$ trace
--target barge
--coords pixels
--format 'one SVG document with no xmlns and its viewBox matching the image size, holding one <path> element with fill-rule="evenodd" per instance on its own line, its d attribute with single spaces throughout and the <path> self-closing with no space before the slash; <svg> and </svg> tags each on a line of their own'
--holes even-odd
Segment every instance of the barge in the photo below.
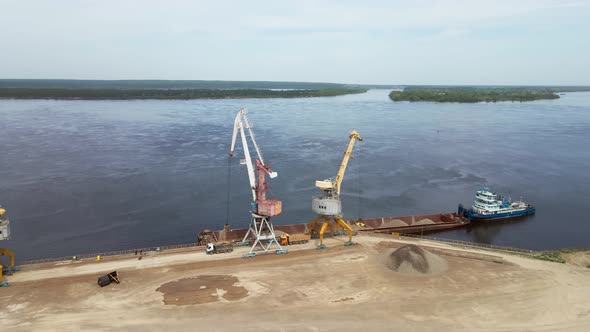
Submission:
<svg viewBox="0 0 590 332">
<path fill-rule="evenodd" d="M 399 233 L 400 234 L 421 234 L 452 229 L 467 226 L 471 221 L 456 213 L 440 213 L 438 214 L 375 218 L 354 220 L 347 222 L 355 232 Z M 224 229 L 215 231 L 205 230 L 199 234 L 198 239 L 201 244 L 205 244 L 210 241 L 213 242 L 242 242 L 248 230 L 247 228 L 233 229 L 229 225 L 225 225 Z M 284 234 L 309 234 L 314 238 L 319 234 L 320 224 L 310 230 L 307 223 L 299 224 L 275 225 L 273 226 L 277 238 Z M 324 232 L 325 236 L 334 236 L 341 235 L 345 232 L 341 226 L 336 223 L 331 223 Z"/>
</svg>

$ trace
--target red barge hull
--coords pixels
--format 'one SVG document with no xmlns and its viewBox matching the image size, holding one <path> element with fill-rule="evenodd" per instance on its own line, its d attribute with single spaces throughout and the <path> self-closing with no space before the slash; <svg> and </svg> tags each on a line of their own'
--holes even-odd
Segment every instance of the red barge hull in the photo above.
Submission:
<svg viewBox="0 0 590 332">
<path fill-rule="evenodd" d="M 465 218 L 454 213 L 438 214 L 377 218 L 346 221 L 356 232 L 398 233 L 403 234 L 420 234 L 446 230 L 467 226 L 470 222 Z M 318 223 L 315 229 L 310 230 L 306 222 L 300 224 L 274 225 L 275 232 L 280 231 L 289 234 L 317 234 L 322 223 Z M 221 230 L 213 231 L 217 241 L 242 241 L 248 230 L 246 229 L 232 229 L 230 230 Z M 329 236 L 341 234 L 343 230 L 337 223 L 331 223 L 324 233 L 324 236 Z"/>
</svg>

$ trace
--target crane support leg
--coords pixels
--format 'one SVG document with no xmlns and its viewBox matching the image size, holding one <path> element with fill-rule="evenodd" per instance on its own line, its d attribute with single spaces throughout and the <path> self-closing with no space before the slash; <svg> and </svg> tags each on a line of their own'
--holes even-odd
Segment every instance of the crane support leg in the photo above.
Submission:
<svg viewBox="0 0 590 332">
<path fill-rule="evenodd" d="M 4 256 L 5 255 L 9 256 L 10 260 L 8 267 L 12 268 L 14 266 L 15 260 L 14 253 L 11 251 L 6 249 L 0 248 L 0 256 Z"/>
<path fill-rule="evenodd" d="M 279 254 L 287 253 L 287 250 L 284 250 L 276 239 L 276 237 L 272 223 L 269 217 L 253 214 L 250 227 L 243 240 L 242 243 L 247 243 L 252 236 L 255 238 L 248 254 L 245 254 L 244 257 L 252 257 L 256 255 L 255 252 L 258 246 L 264 252 L 268 252 L 273 244 L 279 248 L 275 252 Z"/>
<path fill-rule="evenodd" d="M 353 231 L 352 228 L 341 218 L 335 218 L 335 221 L 339 224 L 345 229 L 346 229 L 349 235 L 349 241 L 351 244 L 352 240 Z"/>
<path fill-rule="evenodd" d="M 320 229 L 319 235 L 320 243 L 318 247 L 325 247 L 323 244 L 323 238 L 324 232 L 327 227 L 329 224 L 330 220 L 329 218 L 325 218 L 323 223 Z"/>
<path fill-rule="evenodd" d="M 2 282 L 2 280 L 1 278 L 3 274 L 3 270 L 6 268 L 9 270 L 13 268 L 14 268 L 15 259 L 14 257 L 14 253 L 11 251 L 6 249 L 0 248 L 0 256 L 4 256 L 5 255 L 9 256 L 10 260 L 9 259 L 9 264 L 10 265 L 6 266 L 0 263 L 0 282 Z"/>
<path fill-rule="evenodd" d="M 318 221 L 319 221 L 324 217 L 320 215 L 307 224 L 308 231 L 310 235 L 311 235 L 314 228 Z"/>
</svg>

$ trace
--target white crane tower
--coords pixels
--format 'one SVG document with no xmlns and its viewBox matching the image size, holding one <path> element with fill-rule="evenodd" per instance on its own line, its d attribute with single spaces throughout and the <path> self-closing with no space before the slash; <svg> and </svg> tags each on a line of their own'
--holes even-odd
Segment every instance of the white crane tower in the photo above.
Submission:
<svg viewBox="0 0 590 332">
<path fill-rule="evenodd" d="M 278 200 L 266 199 L 266 190 L 268 187 L 265 177 L 267 173 L 271 178 L 277 177 L 277 173 L 271 170 L 270 166 L 266 165 L 254 136 L 252 129 L 247 117 L 247 111 L 242 108 L 238 113 L 235 119 L 232 141 L 229 156 L 233 157 L 238 131 L 241 137 L 245 159 L 253 200 L 251 214 L 251 220 L 249 228 L 242 242 L 247 242 L 250 237 L 255 237 L 249 253 L 244 256 L 255 256 L 255 250 L 259 245 L 263 252 L 267 252 L 273 244 L 278 247 L 276 254 L 282 254 L 287 252 L 280 245 L 277 241 L 273 226 L 270 218 L 280 214 L 282 209 L 282 203 Z M 256 152 L 258 158 L 255 162 L 256 171 L 258 172 L 258 184 L 256 181 L 254 170 L 254 166 L 252 162 L 246 137 L 246 128 Z"/>
</svg>

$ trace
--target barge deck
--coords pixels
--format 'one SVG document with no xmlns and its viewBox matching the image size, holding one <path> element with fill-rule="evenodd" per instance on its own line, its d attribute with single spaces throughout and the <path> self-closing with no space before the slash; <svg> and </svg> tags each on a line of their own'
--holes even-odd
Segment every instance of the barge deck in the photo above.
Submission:
<svg viewBox="0 0 590 332">
<path fill-rule="evenodd" d="M 422 234 L 458 228 L 467 226 L 471 221 L 454 213 L 440 213 L 436 214 L 377 218 L 353 220 L 347 222 L 355 232 L 397 233 L 404 234 Z M 309 229 L 307 223 L 299 224 L 274 225 L 274 229 L 277 236 L 283 232 L 289 234 L 317 234 L 321 225 L 317 225 L 314 229 Z M 212 231 L 217 241 L 222 241 L 237 242 L 242 241 L 248 230 L 247 228 L 237 229 L 233 229 L 226 227 L 222 230 Z M 342 227 L 335 223 L 331 223 L 325 232 L 325 236 L 332 236 L 339 235 L 343 233 Z"/>
</svg>

